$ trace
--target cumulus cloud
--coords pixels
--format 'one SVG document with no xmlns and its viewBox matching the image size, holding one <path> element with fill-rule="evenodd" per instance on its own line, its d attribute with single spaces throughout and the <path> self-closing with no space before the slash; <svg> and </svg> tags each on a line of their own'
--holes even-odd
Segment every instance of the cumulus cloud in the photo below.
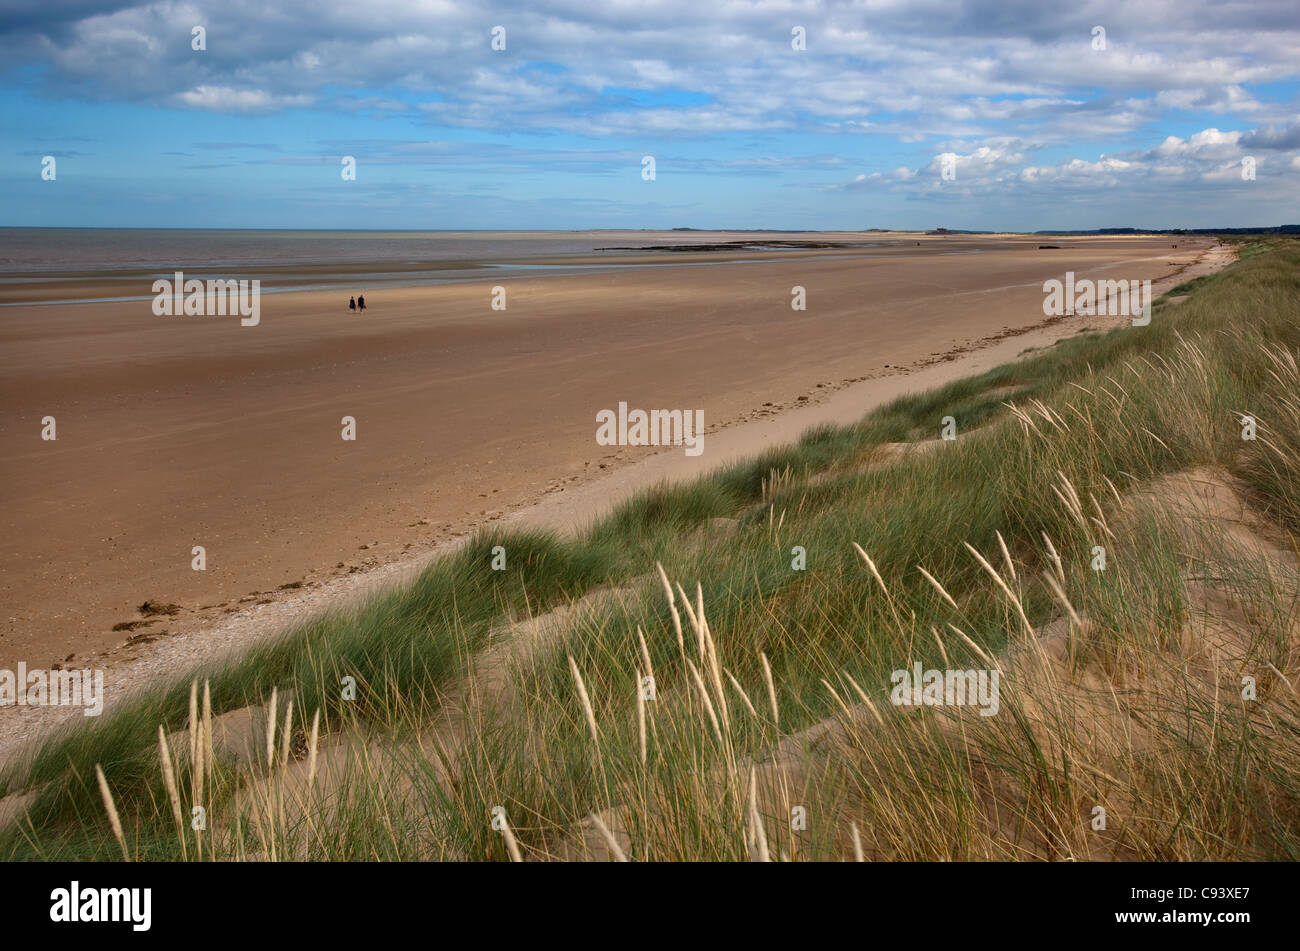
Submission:
<svg viewBox="0 0 1300 951">
<path fill-rule="evenodd" d="M 1300 155 L 1279 160 L 1250 154 L 1246 143 L 1289 141 L 1289 130 L 1222 131 L 1211 127 L 1184 138 L 1170 135 L 1153 147 L 1091 157 L 1073 156 L 1051 163 L 1027 162 L 1028 154 L 1042 151 L 1042 144 L 1015 140 L 1000 140 L 934 155 L 928 163 L 915 169 L 903 167 L 889 172 L 861 173 L 834 187 L 841 190 L 888 189 L 916 194 L 948 191 L 969 194 L 1009 193 L 1018 186 L 1034 189 L 1072 190 L 1137 188 L 1154 184 L 1188 187 L 1198 184 L 1236 184 L 1253 180 L 1242 174 L 1248 164 L 1258 177 L 1285 175 L 1290 189 L 1300 184 L 1290 173 L 1300 168 Z"/>
<path fill-rule="evenodd" d="M 147 101 L 225 112 L 274 111 L 336 100 L 341 108 L 404 112 L 412 95 L 431 121 L 470 128 L 686 136 L 722 131 L 886 132 L 903 137 L 995 135 L 1009 123 L 1040 123 L 1064 141 L 1071 121 L 1096 112 L 1112 134 L 1123 135 L 1168 109 L 1243 116 L 1286 124 L 1287 113 L 1251 95 L 1246 85 L 1295 77 L 1300 70 L 1300 32 L 1292 0 L 1257 0 L 1248 5 L 1186 0 L 1172 19 L 1166 4 L 1150 0 L 1099 0 L 1077 9 L 1030 1 L 873 3 L 866 9 L 833 3 L 710 4 L 687 0 L 632 5 L 543 0 L 528 4 L 458 0 L 329 0 L 309 5 L 271 5 L 255 0 L 60 5 L 18 0 L 0 18 L 0 63 L 42 62 L 39 81 L 48 93 Z M 495 24 L 506 27 L 507 50 L 492 51 L 489 31 Z M 191 50 L 191 29 L 200 24 L 207 30 L 207 50 Z M 1107 49 L 1093 49 L 1091 30 L 1096 23 L 1107 26 Z M 806 50 L 791 49 L 791 29 L 798 24 L 806 31 Z M 665 94 L 669 102 L 628 99 L 626 90 Z M 704 102 L 670 101 L 681 91 L 703 96 Z"/>
<path fill-rule="evenodd" d="M 1135 168 L 1134 163 L 1112 157 L 1104 156 L 1095 161 L 1073 158 L 1054 166 L 1029 166 L 1021 170 L 1018 178 L 1023 182 L 1030 183 L 1067 182 L 1091 187 L 1117 184 L 1121 175 Z"/>
<path fill-rule="evenodd" d="M 1289 125 L 1281 127 L 1270 126 L 1253 130 L 1243 135 L 1239 141 L 1243 148 L 1254 150 L 1293 150 L 1300 149 L 1300 118 Z"/>
<path fill-rule="evenodd" d="M 201 85 L 177 94 L 176 101 L 190 107 L 225 112 L 266 112 L 290 107 L 310 105 L 314 98 L 308 95 L 278 95 L 259 89 L 237 89 L 232 87 Z"/>
</svg>

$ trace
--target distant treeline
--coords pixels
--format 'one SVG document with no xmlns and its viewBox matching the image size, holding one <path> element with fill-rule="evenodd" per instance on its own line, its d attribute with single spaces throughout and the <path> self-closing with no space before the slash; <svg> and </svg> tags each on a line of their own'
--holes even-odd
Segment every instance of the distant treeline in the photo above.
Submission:
<svg viewBox="0 0 1300 951">
<path fill-rule="evenodd" d="M 1147 228 L 1108 228 L 1085 230 L 1043 230 L 1026 233 L 1037 235 L 1132 235 L 1154 234 L 1197 235 L 1233 234 L 1242 235 L 1300 235 L 1300 223 L 1279 226 L 1256 228 L 1211 228 L 1189 229 Z M 822 233 L 805 229 L 736 229 L 732 228 L 704 229 L 689 227 L 675 227 L 669 230 L 677 232 L 720 231 L 731 233 L 753 234 L 776 233 L 781 234 Z M 1016 232 L 992 232 L 984 230 L 937 229 L 926 234 L 979 235 Z M 898 233 L 913 233 L 908 229 L 867 228 L 861 232 Z"/>
<path fill-rule="evenodd" d="M 1041 235 L 1098 235 L 1178 234 L 1200 235 L 1233 234 L 1290 235 L 1300 234 L 1300 225 L 1291 224 L 1279 226 L 1259 228 L 1213 228 L 1191 229 L 1158 229 L 1110 228 L 1087 230 L 1044 230 L 1033 233 Z"/>
<path fill-rule="evenodd" d="M 1168 234 L 1211 235 L 1217 234 L 1300 235 L 1300 223 L 1278 226 L 1258 228 L 1149 229 L 1143 228 L 1107 228 L 1087 230 L 1043 230 L 1027 233 L 1039 235 L 1123 235 Z M 777 233 L 781 234 L 802 233 L 821 233 L 804 229 L 736 229 L 732 228 L 704 229 L 689 227 L 675 227 L 669 230 L 679 232 L 710 231 L 724 231 L 730 233 Z M 926 234 L 977 235 L 1016 232 L 992 232 L 984 230 L 937 229 Z M 865 232 L 894 233 L 911 233 L 910 229 L 861 228 Z"/>
</svg>

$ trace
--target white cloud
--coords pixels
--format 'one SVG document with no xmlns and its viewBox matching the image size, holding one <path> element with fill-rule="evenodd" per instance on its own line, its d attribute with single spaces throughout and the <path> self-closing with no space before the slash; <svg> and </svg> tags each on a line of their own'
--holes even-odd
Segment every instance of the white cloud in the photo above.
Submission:
<svg viewBox="0 0 1300 951">
<path fill-rule="evenodd" d="M 37 5 L 8 34 L 0 33 L 0 63 L 43 59 L 50 67 L 41 80 L 52 92 L 186 104 L 205 109 L 271 110 L 336 96 L 339 89 L 382 103 L 373 91 L 400 88 L 436 100 L 425 111 L 441 123 L 504 131 L 559 130 L 582 134 L 687 136 L 722 131 L 886 132 L 908 142 L 934 135 L 990 136 L 1032 124 L 1044 140 L 1075 141 L 1085 119 L 1089 136 L 1125 137 L 1168 111 L 1240 115 L 1285 124 L 1295 113 L 1254 97 L 1245 85 L 1300 76 L 1300 29 L 1291 0 L 1255 0 L 1249 5 L 1186 0 L 1172 18 L 1166 4 L 1136 0 L 1097 0 L 1078 9 L 1036 4 L 871 3 L 867 12 L 852 5 L 716 4 L 674 0 L 653 4 L 537 0 L 527 5 L 479 0 L 336 0 L 300 6 L 238 0 L 207 6 L 165 0 L 72 20 Z M 708 100 L 681 105 L 623 102 L 604 91 L 623 88 L 657 92 L 689 91 Z M 208 51 L 191 51 L 188 31 L 199 22 L 208 28 Z M 492 52 L 488 30 L 497 23 L 507 26 L 507 51 Z M 808 49 L 794 52 L 789 43 L 793 23 L 807 26 Z M 1108 49 L 1091 49 L 1091 26 L 1108 23 Z"/>
<path fill-rule="evenodd" d="M 235 89 L 230 87 L 202 85 L 176 95 L 179 102 L 189 107 L 226 112 L 264 112 L 279 109 L 310 105 L 313 100 L 309 95 L 277 95 L 258 89 Z"/>
<path fill-rule="evenodd" d="M 1041 150 L 1043 145 L 1019 140 L 994 140 L 978 145 L 951 143 L 951 150 L 934 155 L 930 162 L 916 169 L 896 169 L 891 173 L 863 172 L 836 187 L 849 191 L 868 187 L 898 190 L 914 194 L 948 192 L 975 194 L 1009 193 L 1018 189 L 1113 189 L 1149 186 L 1190 187 L 1197 182 L 1208 185 L 1239 185 L 1242 181 L 1243 160 L 1248 158 L 1241 141 L 1256 134 L 1207 128 L 1184 139 L 1172 135 L 1152 148 L 1090 158 L 1074 156 L 1049 164 L 1028 162 L 1027 155 Z M 1300 182 L 1271 177 L 1270 172 L 1282 176 L 1300 168 L 1300 157 L 1281 162 L 1274 158 L 1250 156 L 1256 160 L 1257 178 L 1293 190 Z M 945 158 L 955 169 L 955 177 L 944 180 Z"/>
</svg>

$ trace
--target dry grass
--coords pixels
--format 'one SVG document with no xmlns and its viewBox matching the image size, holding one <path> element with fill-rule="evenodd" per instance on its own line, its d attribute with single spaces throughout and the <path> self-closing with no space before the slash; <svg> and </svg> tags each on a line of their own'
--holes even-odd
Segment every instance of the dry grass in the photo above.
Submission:
<svg viewBox="0 0 1300 951">
<path fill-rule="evenodd" d="M 889 406 L 854 428 L 813 432 L 800 444 L 696 486 L 651 493 L 574 543 L 601 546 L 617 588 L 594 597 L 580 584 L 559 601 L 521 592 L 530 610 L 484 627 L 490 633 L 439 648 L 463 661 L 414 686 L 376 666 L 360 688 L 382 698 L 383 716 L 352 716 L 335 702 L 322 712 L 319 692 L 266 691 L 261 756 L 233 761 L 214 740 L 211 689 L 189 685 L 187 758 L 177 734 L 158 730 L 154 799 L 118 816 L 111 779 L 96 773 L 106 812 L 24 830 L 24 847 L 42 855 L 71 848 L 194 859 L 801 860 L 1235 860 L 1300 858 L 1300 576 L 1293 533 L 1300 524 L 1300 251 L 1281 243 L 1197 287 L 1185 304 L 1158 307 L 1151 327 L 1076 340 L 1006 370 Z M 997 713 L 967 705 L 899 706 L 891 702 L 891 673 L 912 667 L 998 672 Z M 904 433 L 931 432 L 945 414 L 962 420 L 959 440 L 920 453 L 891 449 Z M 739 520 L 723 539 L 694 529 L 716 515 Z M 1258 440 L 1242 440 L 1242 415 L 1258 422 Z M 206 805 L 207 828 L 193 829 L 193 805 Z M 420 637 L 451 638 L 452 630 L 431 625 Z"/>
</svg>

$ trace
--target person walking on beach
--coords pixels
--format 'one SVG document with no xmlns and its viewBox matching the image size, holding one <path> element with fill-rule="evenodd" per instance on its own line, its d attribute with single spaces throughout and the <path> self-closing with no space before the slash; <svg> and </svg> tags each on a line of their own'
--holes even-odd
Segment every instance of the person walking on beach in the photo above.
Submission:
<svg viewBox="0 0 1300 951">
<path fill-rule="evenodd" d="M 358 296 L 357 302 L 358 310 L 365 310 L 365 301 L 364 296 Z"/>
<path fill-rule="evenodd" d="M 355 298 L 350 298 L 349 305 L 349 310 L 354 311 L 357 309 L 357 303 Z"/>
</svg>

